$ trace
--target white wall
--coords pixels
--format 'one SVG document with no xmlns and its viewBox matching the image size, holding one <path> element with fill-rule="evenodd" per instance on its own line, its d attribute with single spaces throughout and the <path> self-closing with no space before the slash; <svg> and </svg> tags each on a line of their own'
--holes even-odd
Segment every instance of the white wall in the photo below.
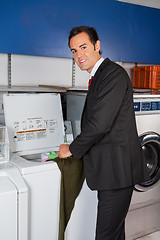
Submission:
<svg viewBox="0 0 160 240">
<path fill-rule="evenodd" d="M 45 57 L 36 56 L 18 55 L 11 55 L 11 82 L 12 86 L 35 86 L 42 85 L 63 86 L 72 86 L 72 59 L 61 58 Z"/>
<path fill-rule="evenodd" d="M 11 54 L 11 86 L 31 86 L 48 85 L 53 86 L 78 87 L 87 88 L 88 84 L 89 74 L 85 71 L 81 71 L 75 63 L 75 67 L 73 72 L 73 59 L 63 58 L 45 57 L 39 56 L 19 55 Z M 0 86 L 8 86 L 8 54 L 0 54 Z M 135 65 L 135 63 L 128 63 L 116 62 L 127 70 L 132 82 L 133 76 L 133 68 Z M 147 65 L 145 64 L 137 64 L 140 65 Z"/>
<path fill-rule="evenodd" d="M 73 59 L 63 58 L 43 57 L 39 56 L 19 55 L 11 54 L 11 86 L 35 86 L 42 85 L 61 86 L 72 87 L 72 85 L 77 87 L 87 87 L 88 83 L 89 74 L 85 71 L 81 71 L 76 63 L 75 65 L 74 83 L 72 84 L 72 75 Z M 0 54 L 0 85 L 8 86 L 8 54 Z"/>
<path fill-rule="evenodd" d="M 73 75 L 72 76 L 73 59 L 63 58 L 46 57 L 38 56 L 23 55 L 19 55 L 11 54 L 11 86 L 37 86 L 41 85 L 60 86 L 73 87 L 71 86 L 82 87 L 88 87 L 88 82 L 89 74 L 85 71 L 81 71 L 75 63 L 74 79 L 74 83 L 72 83 L 72 79 Z M 8 54 L 0 54 L 0 85 L 7 86 L 8 84 Z"/>
<path fill-rule="evenodd" d="M 0 52 L 0 85 L 8 85 L 8 55 L 6 54 L 1 54 Z"/>
<path fill-rule="evenodd" d="M 74 83 L 72 83 L 72 75 L 73 59 L 63 58 L 46 57 L 38 56 L 23 55 L 19 55 L 11 54 L 11 86 L 37 86 L 41 85 L 60 86 L 73 87 L 71 86 L 82 87 L 87 87 L 88 83 L 89 74 L 85 71 L 81 71 L 75 63 L 74 79 Z M 0 54 L 0 85 L 7 86 L 8 84 L 8 54 Z"/>
<path fill-rule="evenodd" d="M 88 87 L 89 73 L 85 71 L 82 71 L 77 65 L 76 63 L 75 66 L 75 86 L 78 87 Z"/>
</svg>

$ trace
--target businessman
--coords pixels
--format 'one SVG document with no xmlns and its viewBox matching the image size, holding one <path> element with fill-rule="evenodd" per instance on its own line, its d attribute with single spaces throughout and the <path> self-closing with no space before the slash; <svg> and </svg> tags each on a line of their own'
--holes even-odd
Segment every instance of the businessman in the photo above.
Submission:
<svg viewBox="0 0 160 240">
<path fill-rule="evenodd" d="M 141 146 L 139 141 L 136 127 L 133 103 L 133 95 L 131 82 L 125 70 L 120 66 L 113 62 L 108 58 L 104 59 L 101 57 L 100 42 L 97 32 L 94 28 L 86 26 L 80 26 L 72 29 L 69 36 L 68 43 L 74 58 L 81 70 L 86 70 L 90 75 L 89 87 L 82 115 L 81 124 L 81 132 L 70 145 L 60 145 L 59 152 L 59 158 L 65 158 L 72 155 L 78 159 L 83 158 L 86 180 L 88 185 L 91 190 L 97 190 L 98 200 L 98 207 L 96 231 L 96 240 L 125 240 L 125 220 L 129 207 L 133 190 L 135 184 L 143 182 L 147 180 L 148 176 L 146 165 Z"/>
</svg>

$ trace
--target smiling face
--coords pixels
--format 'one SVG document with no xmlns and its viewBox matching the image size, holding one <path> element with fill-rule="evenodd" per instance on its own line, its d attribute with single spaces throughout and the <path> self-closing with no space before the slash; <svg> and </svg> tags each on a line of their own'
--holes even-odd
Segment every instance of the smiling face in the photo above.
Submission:
<svg viewBox="0 0 160 240">
<path fill-rule="evenodd" d="M 96 63 L 101 57 L 99 53 L 100 47 L 100 42 L 98 39 L 95 45 L 92 44 L 87 33 L 83 32 L 81 33 L 80 33 L 70 39 L 70 48 L 74 57 L 75 61 L 80 68 L 82 70 L 86 70 L 90 74 L 93 68 Z"/>
</svg>

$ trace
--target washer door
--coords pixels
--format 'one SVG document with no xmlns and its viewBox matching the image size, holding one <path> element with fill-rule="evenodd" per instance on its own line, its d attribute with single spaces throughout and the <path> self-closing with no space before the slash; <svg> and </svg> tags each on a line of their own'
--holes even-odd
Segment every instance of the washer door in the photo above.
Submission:
<svg viewBox="0 0 160 240">
<path fill-rule="evenodd" d="M 160 135 L 154 132 L 148 132 L 144 134 L 143 133 L 140 137 L 140 140 L 145 157 L 148 170 L 150 178 L 151 179 L 143 183 L 139 184 L 135 186 L 135 189 L 141 191 L 145 191 L 151 188 L 159 181 L 160 177 Z"/>
</svg>

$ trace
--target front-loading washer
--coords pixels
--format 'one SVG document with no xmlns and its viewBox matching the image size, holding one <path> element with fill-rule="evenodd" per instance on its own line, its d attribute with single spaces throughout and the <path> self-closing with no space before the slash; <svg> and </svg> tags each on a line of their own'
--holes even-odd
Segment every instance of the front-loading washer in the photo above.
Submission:
<svg viewBox="0 0 160 240">
<path fill-rule="evenodd" d="M 129 211 L 127 217 L 126 221 L 126 225 L 127 239 L 130 240 L 137 238 L 160 229 L 160 217 L 159 213 L 160 205 L 160 150 L 160 95 L 153 92 L 146 92 L 134 94 L 134 104 L 136 119 L 137 130 L 142 147 L 144 153 L 149 174 L 151 178 L 146 182 L 135 186 L 135 191 L 134 191 Z"/>
<path fill-rule="evenodd" d="M 60 184 L 61 180 L 61 174 L 56 162 L 42 162 L 41 156 L 53 151 L 58 150 L 60 144 L 64 143 L 64 127 L 61 103 L 60 94 L 49 93 L 35 94 L 29 94 L 5 94 L 3 98 L 5 121 L 9 137 L 9 143 L 11 154 L 10 161 L 20 172 L 28 188 L 28 239 L 31 240 L 54 240 L 58 239 L 59 215 Z"/>
<path fill-rule="evenodd" d="M 160 206 L 160 138 L 160 94 L 154 94 L 147 92 L 149 93 L 139 94 L 134 94 L 134 105 L 138 135 L 143 149 L 150 177 L 150 180 L 144 183 L 135 186 L 131 203 L 126 220 L 126 239 L 131 240 L 155 231 L 160 229 L 160 216 L 159 212 Z M 77 199 L 69 222 L 66 231 L 66 240 L 79 240 L 83 239 L 92 240 L 95 238 L 97 203 L 97 195 L 96 191 L 91 191 L 87 186 L 85 181 L 83 187 Z M 79 91 L 69 91 L 67 97 L 67 119 L 71 121 L 73 126 L 73 133 L 75 138 L 80 132 L 80 119 L 86 95 L 86 92 Z"/>
</svg>

